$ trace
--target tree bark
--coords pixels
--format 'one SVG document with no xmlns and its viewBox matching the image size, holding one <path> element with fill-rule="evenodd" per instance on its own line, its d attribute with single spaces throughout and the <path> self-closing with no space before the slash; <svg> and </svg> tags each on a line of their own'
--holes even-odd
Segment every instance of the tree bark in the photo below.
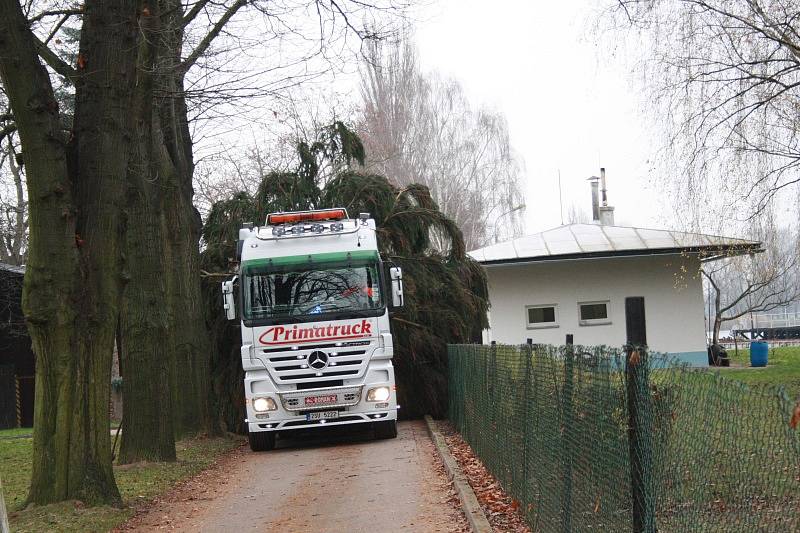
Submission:
<svg viewBox="0 0 800 533">
<path fill-rule="evenodd" d="M 165 183 L 163 220 L 167 242 L 167 289 L 172 335 L 172 385 L 176 435 L 180 436 L 204 433 L 215 433 L 219 430 L 211 415 L 210 345 L 203 307 L 199 262 L 199 241 L 202 224 L 199 214 L 194 207 L 192 181 L 194 168 L 193 149 L 190 135 L 184 85 L 184 71 L 181 65 L 181 47 L 183 42 L 182 7 L 178 0 L 164 0 L 163 12 L 172 18 L 164 23 L 172 29 L 167 34 L 170 43 L 166 48 L 173 54 L 168 57 L 172 75 L 164 83 L 166 98 L 161 102 L 160 111 L 165 146 L 173 169 Z"/>
<path fill-rule="evenodd" d="M 122 331 L 125 408 L 121 461 L 154 460 L 174 460 L 174 437 L 211 432 L 209 407 L 210 381 L 207 334 L 200 306 L 198 255 L 199 225 L 192 203 L 193 158 L 183 86 L 183 70 L 179 67 L 183 40 L 183 6 L 178 0 L 161 0 L 140 17 L 139 67 L 137 81 L 137 151 L 131 160 L 127 225 L 127 269 L 130 279 L 126 289 Z"/>
<path fill-rule="evenodd" d="M 163 143 L 153 89 L 158 82 L 158 59 L 161 47 L 159 6 L 155 3 L 140 18 L 141 39 L 139 45 L 135 106 L 132 110 L 136 118 L 136 148 L 129 163 L 126 220 L 126 246 L 125 271 L 128 281 L 125 291 L 121 321 L 122 351 L 120 360 L 124 382 L 123 432 L 120 453 L 120 463 L 130 463 L 144 460 L 155 461 L 174 461 L 176 457 L 170 384 L 170 334 L 166 294 L 165 237 L 161 221 L 162 211 L 161 195 L 163 177 L 172 171 L 168 165 L 161 164 Z"/>
<path fill-rule="evenodd" d="M 210 346 L 202 302 L 198 244 L 201 226 L 200 217 L 192 204 L 191 171 L 183 170 L 176 175 L 174 180 L 165 192 L 165 200 L 172 208 L 165 211 L 165 226 L 173 230 L 167 232 L 168 248 L 166 255 L 169 264 L 167 280 L 168 286 L 168 303 L 172 320 L 173 364 L 173 397 L 175 409 L 176 435 L 183 435 L 218 432 L 210 411 L 211 382 L 210 377 Z M 180 232 L 173 229 L 182 228 Z"/>
<path fill-rule="evenodd" d="M 714 321 L 712 337 L 712 345 L 718 344 L 719 340 L 719 335 L 722 322 L 718 313 L 715 317 Z"/>
<path fill-rule="evenodd" d="M 191 203 L 186 201 L 186 195 L 174 187 L 167 196 L 173 200 L 174 211 L 166 213 L 167 226 L 185 228 L 182 232 L 172 232 L 169 241 L 168 259 L 171 265 L 168 275 L 169 293 L 169 304 L 171 310 L 173 334 L 173 395 L 175 414 L 176 434 L 180 436 L 204 433 L 216 433 L 218 429 L 211 416 L 210 403 L 211 390 L 210 369 L 210 348 L 200 292 L 199 259 L 198 241 L 200 220 Z"/>
<path fill-rule="evenodd" d="M 86 1 L 81 35 L 74 129 L 68 142 L 59 128 L 59 112 L 47 72 L 39 60 L 34 39 L 17 0 L 0 0 L 0 72 L 18 125 L 25 158 L 30 209 L 30 243 L 23 298 L 23 305 L 37 362 L 32 476 L 29 502 L 44 503 L 75 498 L 91 503 L 121 501 L 111 466 L 108 407 L 111 360 L 122 282 L 119 273 L 121 231 L 120 211 L 130 143 L 130 93 L 134 78 L 137 2 L 127 0 Z"/>
<path fill-rule="evenodd" d="M 170 361 L 169 324 L 165 302 L 165 291 L 163 253 L 164 245 L 158 207 L 159 199 L 150 190 L 142 175 L 137 183 L 133 182 L 129 185 L 127 217 L 127 235 L 126 274 L 130 277 L 125 292 L 121 318 L 122 352 L 119 357 L 124 378 L 123 395 L 124 400 L 123 429 L 119 460 L 122 464 L 145 460 L 152 461 L 174 461 L 176 457 L 170 384 Z"/>
</svg>

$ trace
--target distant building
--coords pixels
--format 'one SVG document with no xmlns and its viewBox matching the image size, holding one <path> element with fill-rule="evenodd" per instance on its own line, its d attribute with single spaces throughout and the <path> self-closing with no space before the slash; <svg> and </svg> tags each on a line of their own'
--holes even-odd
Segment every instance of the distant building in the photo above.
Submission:
<svg viewBox="0 0 800 533">
<path fill-rule="evenodd" d="M 34 384 L 35 360 L 21 308 L 22 285 L 25 269 L 22 267 L 0 263 L 0 429 L 19 427 L 31 427 L 33 422 Z"/>
<path fill-rule="evenodd" d="M 694 366 L 707 366 L 703 291 L 699 271 L 702 261 L 761 251 L 759 242 L 703 234 L 613 226 L 613 208 L 594 204 L 594 224 L 571 224 L 478 249 L 468 254 L 487 268 L 490 305 L 489 329 L 485 331 L 483 341 L 511 344 L 524 343 L 529 337 L 535 343 L 564 345 L 566 333 L 574 335 L 575 344 L 620 347 L 626 342 L 625 299 L 629 297 L 645 297 L 647 342 L 652 350 L 669 353 Z M 592 198 L 597 198 L 595 187 Z"/>
</svg>

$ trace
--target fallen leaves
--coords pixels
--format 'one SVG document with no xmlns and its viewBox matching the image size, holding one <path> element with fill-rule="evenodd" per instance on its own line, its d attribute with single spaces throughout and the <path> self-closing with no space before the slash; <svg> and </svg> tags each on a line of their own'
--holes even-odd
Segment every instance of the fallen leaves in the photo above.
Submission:
<svg viewBox="0 0 800 533">
<path fill-rule="evenodd" d="M 179 529 L 188 517 L 198 513 L 199 508 L 187 502 L 212 500 L 215 494 L 220 492 L 222 486 L 228 483 L 224 476 L 230 475 L 230 464 L 239 461 L 242 456 L 247 453 L 246 447 L 242 445 L 223 454 L 211 463 L 208 468 L 197 473 L 191 477 L 178 483 L 165 493 L 147 500 L 143 495 L 137 495 L 141 500 L 134 504 L 134 516 L 112 531 L 118 532 L 163 530 L 168 529 Z"/>
<path fill-rule="evenodd" d="M 525 522 L 521 514 L 522 510 L 520 502 L 508 496 L 503 489 L 499 482 L 486 468 L 470 447 L 453 428 L 451 424 L 439 421 L 438 425 L 444 436 L 451 453 L 459 464 L 494 530 L 511 533 L 530 533 L 530 529 Z"/>
</svg>

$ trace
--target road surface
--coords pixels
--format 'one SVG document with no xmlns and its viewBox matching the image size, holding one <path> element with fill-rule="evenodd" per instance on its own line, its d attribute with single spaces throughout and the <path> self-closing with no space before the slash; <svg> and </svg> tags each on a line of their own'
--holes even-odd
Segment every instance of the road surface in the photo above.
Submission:
<svg viewBox="0 0 800 533">
<path fill-rule="evenodd" d="M 174 492 L 143 514 L 136 517 L 123 529 L 130 531 L 266 532 L 287 533 L 396 532 L 463 532 L 469 530 L 422 421 L 400 423 L 398 439 L 373 441 L 369 432 L 353 435 L 314 434 L 310 439 L 278 439 L 278 450 L 260 453 L 243 451 Z"/>
</svg>

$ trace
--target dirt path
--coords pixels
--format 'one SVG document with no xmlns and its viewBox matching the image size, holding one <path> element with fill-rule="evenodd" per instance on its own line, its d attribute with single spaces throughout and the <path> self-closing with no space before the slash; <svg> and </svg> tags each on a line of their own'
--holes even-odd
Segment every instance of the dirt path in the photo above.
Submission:
<svg viewBox="0 0 800 533">
<path fill-rule="evenodd" d="M 177 490 L 129 523 L 124 531 L 167 531 L 314 533 L 394 531 L 423 532 L 462 532 L 468 529 L 423 423 L 417 421 L 400 423 L 398 439 L 371 441 L 369 432 L 354 436 L 316 435 L 311 439 L 279 440 L 279 449 L 264 453 L 240 452 Z"/>
</svg>

